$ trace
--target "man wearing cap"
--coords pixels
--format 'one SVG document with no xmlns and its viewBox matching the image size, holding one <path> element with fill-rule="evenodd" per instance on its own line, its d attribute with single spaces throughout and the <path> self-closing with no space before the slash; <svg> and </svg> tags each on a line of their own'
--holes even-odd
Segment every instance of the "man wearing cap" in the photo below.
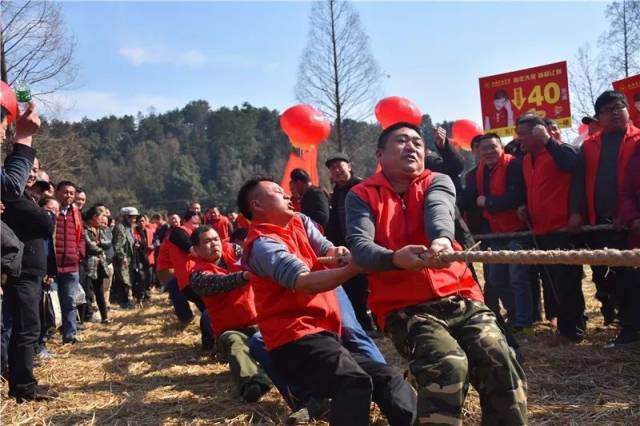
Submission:
<svg viewBox="0 0 640 426">
<path fill-rule="evenodd" d="M 117 301 L 123 309 L 129 309 L 134 307 L 129 299 L 129 295 L 135 275 L 134 250 L 135 238 L 134 240 L 133 229 L 137 221 L 139 213 L 136 207 L 123 207 L 120 212 L 122 220 L 115 228 L 113 232 L 113 245 L 115 253 L 114 266 L 114 284 Z"/>
<path fill-rule="evenodd" d="M 463 407 L 470 381 L 479 392 L 482 403 L 482 424 L 527 425 L 526 392 L 526 378 L 496 321 L 495 315 L 483 302 L 482 292 L 464 262 L 445 263 L 437 256 L 461 248 L 454 238 L 455 187 L 448 176 L 424 168 L 425 143 L 419 128 L 409 123 L 397 123 L 385 129 L 379 137 L 376 155 L 383 170 L 354 187 L 346 198 L 347 224 L 347 239 L 354 261 L 368 273 L 370 290 L 369 305 L 381 327 L 390 334 L 398 351 L 410 361 L 409 368 L 418 385 L 418 424 L 462 425 Z"/>
<path fill-rule="evenodd" d="M 588 138 L 582 145 L 571 187 L 569 229 L 576 230 L 585 222 L 591 225 L 602 224 L 612 224 L 619 230 L 622 224 L 620 201 L 628 163 L 636 148 L 640 143 L 640 131 L 630 120 L 628 105 L 624 94 L 609 89 L 601 94 L 595 101 L 595 117 L 599 123 L 601 130 Z M 617 338 L 609 343 L 608 347 L 620 346 L 640 340 L 640 325 L 634 318 L 633 311 L 638 308 L 627 295 L 629 289 L 625 287 L 634 284 L 629 282 L 629 268 L 611 268 L 594 266 L 593 271 L 593 279 L 597 289 L 596 297 L 602 302 L 602 312 L 606 322 L 612 322 L 616 315 L 615 310 L 617 305 L 621 329 Z M 627 249 L 627 233 L 620 231 L 601 231 L 590 234 L 590 249 L 605 248 Z"/>
<path fill-rule="evenodd" d="M 329 156 L 325 163 L 330 172 L 331 180 L 334 184 L 333 192 L 331 196 L 329 220 L 326 229 L 326 238 L 336 246 L 346 246 L 346 222 L 345 199 L 351 188 L 363 180 L 353 175 L 350 160 L 347 154 L 338 152 Z M 368 285 L 365 275 L 361 274 L 344 283 L 343 287 L 347 294 L 356 314 L 358 321 L 366 332 L 374 331 L 373 323 L 367 312 Z"/>
</svg>

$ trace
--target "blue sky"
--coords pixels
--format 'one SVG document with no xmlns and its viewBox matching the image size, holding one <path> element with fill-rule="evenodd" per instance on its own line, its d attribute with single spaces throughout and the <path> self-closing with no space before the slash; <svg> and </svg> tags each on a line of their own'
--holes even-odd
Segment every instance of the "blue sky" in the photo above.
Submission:
<svg viewBox="0 0 640 426">
<path fill-rule="evenodd" d="M 65 2 L 63 8 L 69 28 L 77 40 L 76 61 L 79 66 L 79 75 L 74 89 L 59 95 L 59 102 L 67 107 L 58 116 L 65 119 L 97 118 L 105 115 L 147 113 L 151 105 L 159 112 L 182 107 L 190 100 L 205 99 L 214 107 L 239 105 L 244 102 L 281 110 L 295 103 L 294 89 L 299 59 L 306 44 L 310 3 L 300 2 Z M 370 39 L 371 49 L 381 68 L 388 76 L 383 83 L 383 94 L 403 96 L 413 100 L 436 120 L 466 118 L 480 122 L 479 77 L 565 60 L 572 62 L 579 47 L 588 42 L 595 47 L 599 35 L 608 27 L 603 13 L 607 3 L 599 2 L 354 2 Z"/>
</svg>

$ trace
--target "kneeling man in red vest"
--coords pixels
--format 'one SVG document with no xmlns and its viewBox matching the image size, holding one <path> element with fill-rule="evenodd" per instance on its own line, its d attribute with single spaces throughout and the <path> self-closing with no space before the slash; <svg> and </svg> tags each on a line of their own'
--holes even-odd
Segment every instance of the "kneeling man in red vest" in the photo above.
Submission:
<svg viewBox="0 0 640 426">
<path fill-rule="evenodd" d="M 407 123 L 397 123 L 384 130 L 379 137 L 377 155 L 383 170 L 352 188 L 346 199 L 347 223 L 347 242 L 352 251 L 354 261 L 368 272 L 370 293 L 369 305 L 381 328 L 391 336 L 397 349 L 410 361 L 410 371 L 416 379 L 418 390 L 418 423 L 424 424 L 462 425 L 462 410 L 470 381 L 479 392 L 483 414 L 483 425 L 527 425 L 526 390 L 525 376 L 496 321 L 495 315 L 483 302 L 482 293 L 465 262 L 444 263 L 437 255 L 461 249 L 454 239 L 455 189 L 450 177 L 424 169 L 425 143 L 418 127 Z"/>
<path fill-rule="evenodd" d="M 216 336 L 218 359 L 223 362 L 228 362 L 233 377 L 244 400 L 248 402 L 255 402 L 270 389 L 272 383 L 249 353 L 248 341 L 252 335 L 258 331 L 254 295 L 249 278 L 249 273 L 241 269 L 239 262 L 242 251 L 240 246 L 221 241 L 217 231 L 207 224 L 195 229 L 190 237 L 196 255 L 190 276 L 190 287 L 204 302 Z"/>
<path fill-rule="evenodd" d="M 352 353 L 342 345 L 339 336 L 341 332 L 340 310 L 335 291 L 337 286 L 363 271 L 352 263 L 329 269 L 320 264 L 317 257 L 326 256 L 348 259 L 348 250 L 343 247 L 334 247 L 318 230 L 309 218 L 294 211 L 290 198 L 279 185 L 268 179 L 257 178 L 246 182 L 240 190 L 238 197 L 238 205 L 242 214 L 251 221 L 242 263 L 256 276 L 252 278 L 259 327 L 274 367 L 287 382 L 301 386 L 321 398 L 331 398 L 330 423 L 334 425 L 368 425 L 371 399 L 376 402 L 391 425 L 411 425 L 415 418 L 416 397 L 413 389 L 393 367 L 372 360 L 360 354 Z"/>
</svg>

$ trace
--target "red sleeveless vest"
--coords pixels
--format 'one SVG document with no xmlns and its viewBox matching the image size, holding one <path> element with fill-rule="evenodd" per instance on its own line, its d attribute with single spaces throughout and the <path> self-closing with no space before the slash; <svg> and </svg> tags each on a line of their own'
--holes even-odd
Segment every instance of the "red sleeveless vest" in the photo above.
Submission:
<svg viewBox="0 0 640 426">
<path fill-rule="evenodd" d="M 257 277 L 251 281 L 255 294 L 255 303 L 258 316 L 258 325 L 263 336 L 267 350 L 272 350 L 277 347 L 297 340 L 306 335 L 327 331 L 339 334 L 341 329 L 340 309 L 335 290 L 314 294 L 310 294 L 290 290 L 269 278 Z M 260 237 L 269 238 L 280 242 L 292 254 L 307 265 L 312 271 L 324 268 L 317 261 L 317 257 L 309 241 L 302 219 L 296 214 L 285 228 L 270 224 L 252 221 L 245 245 L 244 261 L 245 265 L 250 257 L 253 244 Z"/>
<path fill-rule="evenodd" d="M 466 264 L 462 262 L 456 262 L 447 268 L 437 269 L 426 268 L 420 271 L 399 270 L 369 273 L 369 306 L 376 316 L 380 327 L 383 328 L 386 316 L 391 312 L 432 300 L 458 294 L 466 298 L 482 301 L 483 297 L 480 288 L 473 278 Z M 424 196 L 436 173 L 425 170 L 420 176 L 416 177 L 402 197 L 396 193 L 382 172 L 376 174 L 354 187 L 351 191 L 369 206 L 375 219 L 375 243 L 390 250 L 397 250 L 407 245 L 419 244 L 429 246 L 424 227 Z M 460 250 L 461 246 L 454 241 L 454 250 Z"/>
</svg>

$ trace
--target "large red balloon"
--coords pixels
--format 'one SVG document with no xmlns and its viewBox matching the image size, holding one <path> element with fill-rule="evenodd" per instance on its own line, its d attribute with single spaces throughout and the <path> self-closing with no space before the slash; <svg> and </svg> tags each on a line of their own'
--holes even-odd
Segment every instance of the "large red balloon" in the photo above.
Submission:
<svg viewBox="0 0 640 426">
<path fill-rule="evenodd" d="M 474 121 L 466 119 L 461 119 L 454 122 L 452 126 L 451 139 L 456 146 L 469 151 L 471 150 L 471 141 L 474 137 L 483 133 L 483 129 Z"/>
<path fill-rule="evenodd" d="M 14 92 L 6 82 L 0 80 L 0 105 L 5 108 L 8 112 L 7 118 L 7 122 L 10 123 L 16 120 L 18 113 L 18 105 L 16 96 Z"/>
<path fill-rule="evenodd" d="M 283 131 L 289 138 L 293 146 L 305 150 L 309 150 L 320 144 L 329 137 L 331 130 L 330 122 L 326 119 L 322 113 L 310 105 L 298 104 L 287 109 L 280 117 L 280 124 Z"/>
<path fill-rule="evenodd" d="M 375 115 L 382 128 L 384 129 L 398 122 L 405 122 L 419 126 L 422 124 L 422 115 L 418 107 L 411 101 L 405 98 L 394 96 L 390 96 L 379 101 L 375 108 Z"/>
</svg>

